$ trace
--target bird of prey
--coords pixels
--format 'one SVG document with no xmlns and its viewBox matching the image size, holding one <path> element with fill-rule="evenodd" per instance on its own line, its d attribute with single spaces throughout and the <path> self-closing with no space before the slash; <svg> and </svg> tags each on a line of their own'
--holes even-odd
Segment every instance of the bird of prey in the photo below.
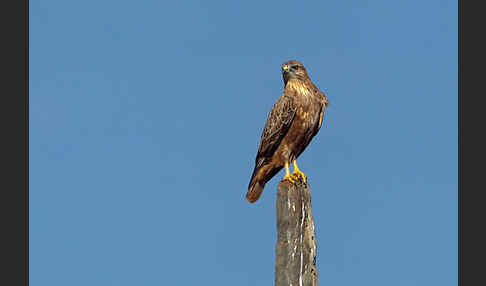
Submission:
<svg viewBox="0 0 486 286">
<path fill-rule="evenodd" d="M 299 170 L 296 161 L 320 129 L 323 121 L 324 109 L 328 106 L 328 101 L 324 93 L 319 90 L 311 81 L 304 66 L 299 61 L 291 60 L 282 64 L 282 73 L 285 86 L 283 93 L 271 109 L 262 133 L 256 157 L 254 170 L 249 183 L 246 198 L 251 204 L 258 200 L 266 183 L 284 167 L 286 172 L 283 179 L 292 182 L 299 180 L 306 182 L 307 178 L 305 174 Z M 294 172 L 290 175 L 289 164 L 293 164 Z"/>
</svg>

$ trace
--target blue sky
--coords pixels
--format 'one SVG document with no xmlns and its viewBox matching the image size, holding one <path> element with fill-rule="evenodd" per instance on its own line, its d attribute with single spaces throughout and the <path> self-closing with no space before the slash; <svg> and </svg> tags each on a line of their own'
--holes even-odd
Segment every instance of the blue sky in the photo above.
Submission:
<svg viewBox="0 0 486 286">
<path fill-rule="evenodd" d="M 30 285 L 105 285 L 110 286 L 149 285 L 274 285 L 276 229 L 275 214 L 276 186 L 283 172 L 268 183 L 258 203 L 250 204 L 244 199 L 261 133 L 268 111 L 284 89 L 279 66 L 286 60 L 297 59 L 306 66 L 313 82 L 327 94 L 330 103 L 320 132 L 297 162 L 309 178 L 317 238 L 317 265 L 320 285 L 367 285 L 380 286 L 457 285 L 457 1 L 76 1 L 32 0 L 30 8 Z"/>
</svg>

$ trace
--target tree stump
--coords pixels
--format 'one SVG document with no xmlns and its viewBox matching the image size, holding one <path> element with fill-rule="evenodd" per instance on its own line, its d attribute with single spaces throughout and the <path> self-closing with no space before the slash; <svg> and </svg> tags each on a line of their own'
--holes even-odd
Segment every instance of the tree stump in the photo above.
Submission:
<svg viewBox="0 0 486 286">
<path fill-rule="evenodd" d="M 275 286 L 317 286 L 316 249 L 316 239 L 312 211 L 310 190 L 307 184 L 300 182 L 292 183 L 288 181 L 281 181 L 278 185 L 278 189 L 276 206 L 277 220 L 276 264 L 275 279 Z"/>
</svg>

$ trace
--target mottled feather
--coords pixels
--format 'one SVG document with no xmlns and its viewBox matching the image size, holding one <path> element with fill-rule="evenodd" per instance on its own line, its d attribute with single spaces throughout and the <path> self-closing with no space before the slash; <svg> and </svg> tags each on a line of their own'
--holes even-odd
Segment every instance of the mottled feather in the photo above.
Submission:
<svg viewBox="0 0 486 286">
<path fill-rule="evenodd" d="M 283 76 L 285 87 L 283 95 L 279 98 L 272 108 L 267 118 L 261 137 L 255 162 L 255 166 L 248 187 L 248 191 L 246 197 L 249 202 L 255 202 L 260 196 L 266 183 L 288 163 L 289 164 L 298 158 L 321 128 L 325 108 L 328 104 L 327 98 L 310 80 L 305 69 L 302 64 L 296 61 L 289 61 L 284 63 Z"/>
<path fill-rule="evenodd" d="M 288 131 L 294 118 L 296 113 L 296 109 L 293 102 L 293 98 L 287 94 L 285 94 L 279 98 L 272 108 L 267 120 L 263 131 L 258 149 L 258 153 L 255 162 L 257 166 L 261 166 L 262 162 L 267 158 L 271 158 L 273 154 Z"/>
</svg>

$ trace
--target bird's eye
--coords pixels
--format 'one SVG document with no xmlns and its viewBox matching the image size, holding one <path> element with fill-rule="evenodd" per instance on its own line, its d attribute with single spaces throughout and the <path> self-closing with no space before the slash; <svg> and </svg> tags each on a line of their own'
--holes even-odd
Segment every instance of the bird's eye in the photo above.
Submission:
<svg viewBox="0 0 486 286">
<path fill-rule="evenodd" d="M 293 68 L 291 69 L 298 70 L 299 68 L 299 66 L 295 65 L 291 67 Z"/>
</svg>

